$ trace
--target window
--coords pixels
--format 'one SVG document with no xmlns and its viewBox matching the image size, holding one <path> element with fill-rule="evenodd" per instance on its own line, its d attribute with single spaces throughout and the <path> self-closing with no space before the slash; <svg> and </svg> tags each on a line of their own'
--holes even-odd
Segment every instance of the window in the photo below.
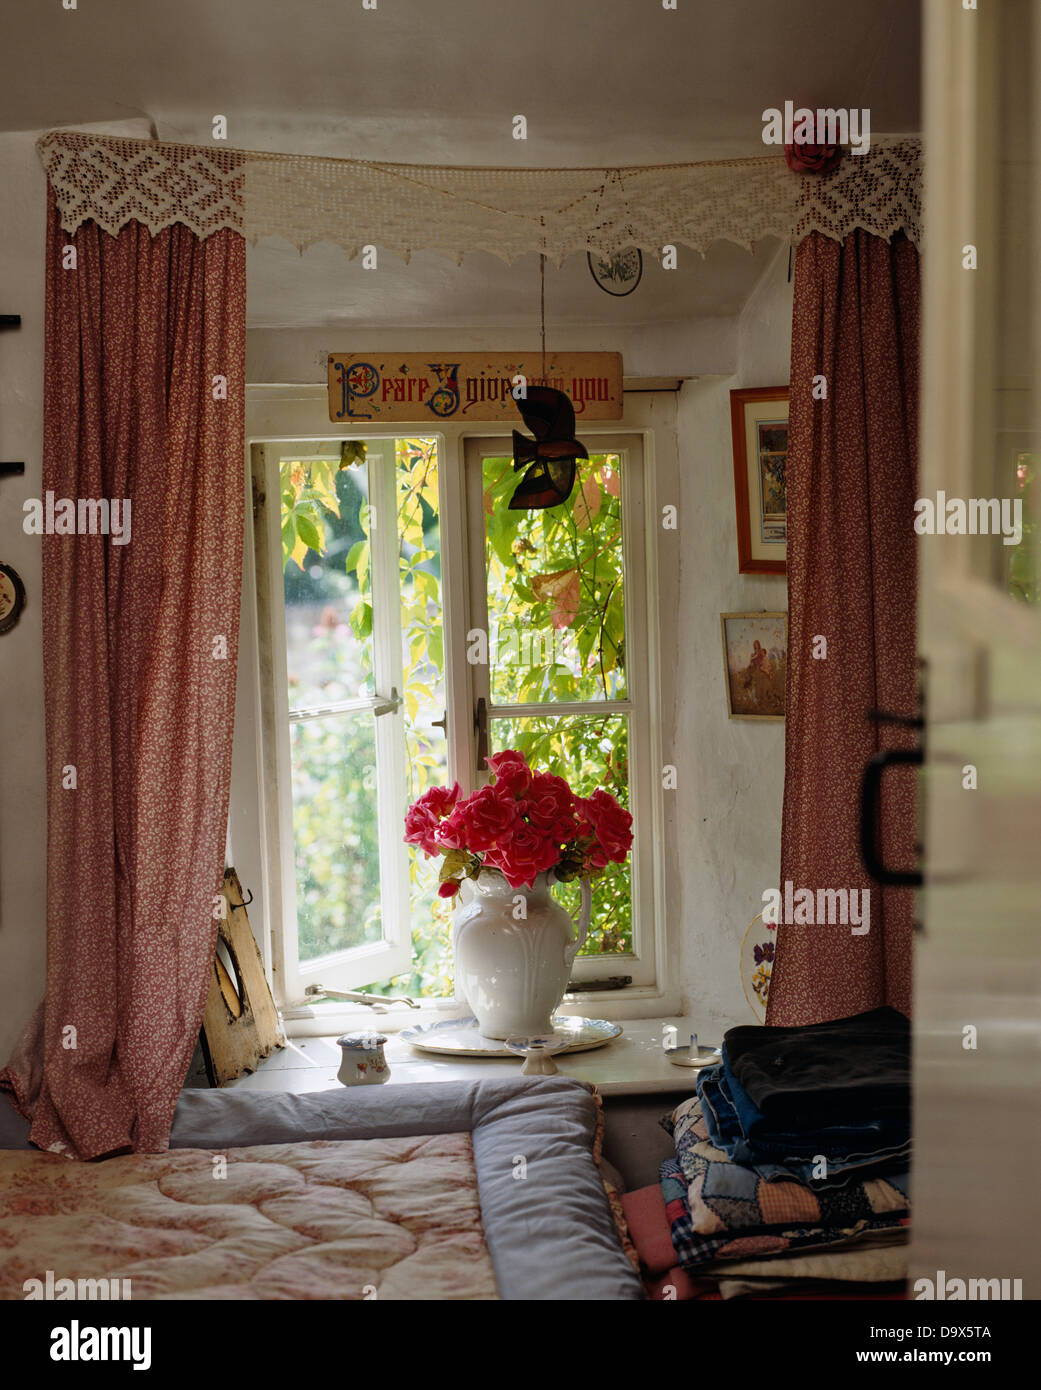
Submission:
<svg viewBox="0 0 1041 1390">
<path fill-rule="evenodd" d="M 401 834 L 407 803 L 448 772 L 442 719 L 444 708 L 436 438 L 384 438 L 321 443 L 288 441 L 266 447 L 265 472 L 269 487 L 277 478 L 279 509 L 266 528 L 279 534 L 280 591 L 271 614 L 272 649 L 284 652 L 284 668 L 273 669 L 275 693 L 274 734 L 285 862 L 281 962 L 289 997 L 300 998 L 311 983 L 342 990 L 400 977 L 398 985 L 415 993 L 449 993 L 447 920 L 436 920 L 436 879 L 411 860 Z"/>
<path fill-rule="evenodd" d="M 657 546 L 647 541 L 654 508 L 644 462 L 644 433 L 586 434 L 588 452 L 568 504 L 541 513 L 507 510 L 516 477 L 505 437 L 465 438 L 459 426 L 444 435 L 274 439 L 252 444 L 255 574 L 246 573 L 247 598 L 257 593 L 253 655 L 247 622 L 240 660 L 258 673 L 255 729 L 241 702 L 231 832 L 241 865 L 254 824 L 263 848 L 256 871 L 266 890 L 262 913 L 276 998 L 284 1008 L 301 1003 L 308 987 L 433 997 L 452 996 L 451 906 L 436 894 L 439 863 L 403 845 L 406 806 L 429 786 L 458 779 L 467 793 L 488 778 L 484 753 L 514 746 L 585 793 L 605 785 L 635 814 L 633 854 L 597 881 L 591 930 L 574 978 L 632 977 L 632 995 L 660 997 L 664 847 L 656 640 L 658 601 Z"/>
</svg>

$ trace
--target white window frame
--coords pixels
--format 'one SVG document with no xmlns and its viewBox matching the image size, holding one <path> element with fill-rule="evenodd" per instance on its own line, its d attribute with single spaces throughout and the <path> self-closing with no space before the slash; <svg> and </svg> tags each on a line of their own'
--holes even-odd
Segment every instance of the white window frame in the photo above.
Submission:
<svg viewBox="0 0 1041 1390">
<path fill-rule="evenodd" d="M 278 709 L 288 722 L 284 630 L 280 641 L 266 614 L 283 610 L 280 539 L 266 528 L 266 544 L 277 563 L 265 564 L 265 535 L 256 535 L 252 513 L 247 507 L 243 600 L 229 848 L 244 883 L 257 886 L 250 916 L 280 1009 L 292 1035 L 327 1034 L 373 1016 L 363 1008 L 301 1007 L 285 961 L 287 889 L 293 888 L 291 803 L 277 792 L 286 772 L 277 755 Z M 351 431 L 329 421 L 325 385 L 267 384 L 247 387 L 246 472 L 248 487 L 263 445 L 347 438 L 439 437 L 439 499 L 449 776 L 468 791 L 479 785 L 473 724 L 473 671 L 468 662 L 449 655 L 464 652 L 469 613 L 468 534 L 464 459 L 467 438 L 501 437 L 507 454 L 512 427 L 476 422 L 403 422 Z M 679 501 L 676 396 L 670 391 L 626 392 L 624 420 L 583 425 L 579 433 L 591 452 L 610 452 L 599 440 L 636 433 L 642 437 L 645 494 L 646 599 L 648 664 L 652 676 L 650 768 L 679 760 L 665 755 L 675 731 L 675 662 L 661 657 L 676 643 L 679 557 L 675 533 L 659 530 L 663 504 Z M 681 1005 L 675 959 L 680 949 L 677 915 L 678 855 L 674 818 L 660 791 L 660 771 L 648 806 L 633 804 L 653 844 L 653 920 L 646 924 L 641 961 L 653 961 L 654 977 L 623 990 L 582 993 L 561 1012 L 623 1019 L 673 1015 Z M 631 973 L 629 956 L 606 956 L 580 968 L 583 975 Z M 379 1016 L 379 1027 L 393 1030 L 416 1021 L 417 1013 L 402 1006 Z M 263 496 L 280 494 L 260 476 L 254 490 Z M 445 1005 L 429 1000 L 430 1011 Z"/>
</svg>

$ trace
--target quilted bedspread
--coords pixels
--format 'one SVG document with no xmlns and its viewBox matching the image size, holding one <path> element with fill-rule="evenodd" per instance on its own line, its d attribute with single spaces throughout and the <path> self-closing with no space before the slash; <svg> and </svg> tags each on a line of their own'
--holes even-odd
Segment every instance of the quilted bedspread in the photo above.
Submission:
<svg viewBox="0 0 1041 1390">
<path fill-rule="evenodd" d="M 129 1280 L 132 1299 L 409 1299 L 494 1300 L 500 1296 L 483 1229 L 471 1133 L 439 1133 L 409 1136 L 267 1144 L 218 1150 L 185 1147 L 162 1154 L 122 1156 L 93 1164 L 73 1164 L 59 1156 L 32 1151 L 0 1150 L 0 1299 L 25 1299 L 25 1281 L 39 1278 Z"/>
</svg>

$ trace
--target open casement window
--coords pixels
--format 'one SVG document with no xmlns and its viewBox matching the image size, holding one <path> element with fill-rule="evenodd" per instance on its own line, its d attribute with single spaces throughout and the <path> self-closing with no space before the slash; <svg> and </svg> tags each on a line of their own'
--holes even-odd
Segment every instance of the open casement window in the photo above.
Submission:
<svg viewBox="0 0 1041 1390">
<path fill-rule="evenodd" d="M 277 805 L 268 838 L 277 845 L 279 911 L 272 915 L 272 960 L 286 1002 L 301 1001 L 309 984 L 343 991 L 410 971 L 412 956 L 409 861 L 401 830 L 408 800 L 398 494 L 401 469 L 410 457 L 393 437 L 343 445 L 340 441 L 266 444 L 254 451 L 254 479 L 260 471 L 268 504 L 257 523 L 258 581 L 267 587 L 260 647 L 270 663 L 269 679 L 261 681 L 271 707 L 265 720 Z M 415 441 L 428 449 L 436 481 L 436 442 Z"/>
<path fill-rule="evenodd" d="M 629 860 L 596 880 L 590 939 L 572 974 L 576 982 L 629 975 L 633 987 L 599 994 L 597 1011 L 661 995 L 654 965 L 663 959 L 665 842 L 659 719 L 658 558 L 652 481 L 644 470 L 644 433 L 582 433 L 589 452 L 568 502 L 544 512 L 508 510 L 515 481 L 508 437 L 470 438 L 457 426 L 436 437 L 420 432 L 359 439 L 275 435 L 269 418 L 266 437 L 251 444 L 256 605 L 247 578 L 245 635 L 242 655 L 232 838 L 245 871 L 262 885 L 263 931 L 276 999 L 291 1020 L 334 1009 L 335 1000 L 304 1002 L 309 986 L 448 1000 L 453 996 L 452 905 L 437 894 L 440 862 L 403 843 L 405 811 L 429 787 L 459 781 L 466 795 L 487 779 L 486 752 L 519 746 L 537 768 L 561 773 L 581 795 L 602 785 L 633 813 L 635 844 Z M 555 890 L 576 910 L 578 889 Z"/>
<path fill-rule="evenodd" d="M 583 796 L 602 786 L 633 814 L 635 841 L 627 862 L 609 866 L 594 883 L 592 923 L 572 976 L 577 981 L 630 975 L 634 988 L 655 984 L 656 829 L 660 828 L 662 774 L 657 753 L 658 703 L 652 648 L 656 626 L 649 596 L 656 592 L 656 552 L 647 541 L 647 506 L 641 435 L 600 435 L 589 432 L 583 437 L 591 458 L 579 461 L 574 490 L 563 504 L 541 510 L 511 511 L 508 504 L 518 482 L 507 439 L 474 437 L 465 441 L 468 550 L 467 660 L 471 674 L 476 746 L 474 764 L 478 784 L 488 779 L 484 757 L 507 748 L 522 750 L 535 768 L 562 776 Z M 569 884 L 554 891 L 577 913 L 578 886 Z"/>
</svg>

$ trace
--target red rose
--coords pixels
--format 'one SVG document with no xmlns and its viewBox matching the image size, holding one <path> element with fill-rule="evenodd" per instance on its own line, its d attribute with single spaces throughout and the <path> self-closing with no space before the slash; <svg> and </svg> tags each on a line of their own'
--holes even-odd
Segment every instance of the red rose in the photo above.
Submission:
<svg viewBox="0 0 1041 1390">
<path fill-rule="evenodd" d="M 440 852 L 441 846 L 438 840 L 439 822 L 452 811 L 456 804 L 460 789 L 457 781 L 451 789 L 432 787 L 418 799 L 405 815 L 405 843 L 419 845 L 429 857 Z"/>
<path fill-rule="evenodd" d="M 822 174 L 830 173 L 840 162 L 842 155 L 840 147 L 834 144 L 807 143 L 805 144 L 786 144 L 784 148 L 786 161 L 792 170 L 798 172 L 811 172 Z"/>
<path fill-rule="evenodd" d="M 460 885 L 456 880 L 450 879 L 443 882 L 439 885 L 438 893 L 441 898 L 451 898 L 457 895 L 460 890 Z"/>
<path fill-rule="evenodd" d="M 565 842 L 575 834 L 577 823 L 574 811 L 575 799 L 568 785 L 562 778 L 548 774 L 536 773 L 523 802 L 524 813 L 533 827 L 556 840 L 558 844 Z"/>
<path fill-rule="evenodd" d="M 594 867 L 601 868 L 608 862 L 623 862 L 632 846 L 632 816 L 619 805 L 615 798 L 598 787 L 590 797 L 582 802 L 580 812 L 589 820 L 596 842 L 592 848 L 591 859 Z"/>
<path fill-rule="evenodd" d="M 532 783 L 532 772 L 523 754 L 515 750 L 506 750 L 486 758 L 486 763 L 495 773 L 495 787 L 516 797 L 523 796 Z"/>
<path fill-rule="evenodd" d="M 440 822 L 437 831 L 437 842 L 439 849 L 471 849 L 468 838 L 468 833 L 465 816 L 465 803 L 461 803 L 445 820 Z"/>
<path fill-rule="evenodd" d="M 438 819 L 429 808 L 418 802 L 408 810 L 405 819 L 405 843 L 419 845 L 429 857 L 441 852 L 436 837 L 439 825 Z"/>
<path fill-rule="evenodd" d="M 501 870 L 512 887 L 531 885 L 538 873 L 543 872 L 555 866 L 560 858 L 559 846 L 533 827 L 520 822 L 509 840 L 501 844 L 487 856 L 485 862 Z"/>
<path fill-rule="evenodd" d="M 480 789 L 459 806 L 451 819 L 460 817 L 464 825 L 467 843 L 466 847 L 474 851 L 485 851 L 508 839 L 519 819 L 516 800 L 496 784 Z"/>
<path fill-rule="evenodd" d="M 455 782 L 451 788 L 432 787 L 421 797 L 417 803 L 422 802 L 428 805 L 433 812 L 440 818 L 446 817 L 454 808 L 458 800 L 460 792 L 459 783 Z"/>
</svg>

